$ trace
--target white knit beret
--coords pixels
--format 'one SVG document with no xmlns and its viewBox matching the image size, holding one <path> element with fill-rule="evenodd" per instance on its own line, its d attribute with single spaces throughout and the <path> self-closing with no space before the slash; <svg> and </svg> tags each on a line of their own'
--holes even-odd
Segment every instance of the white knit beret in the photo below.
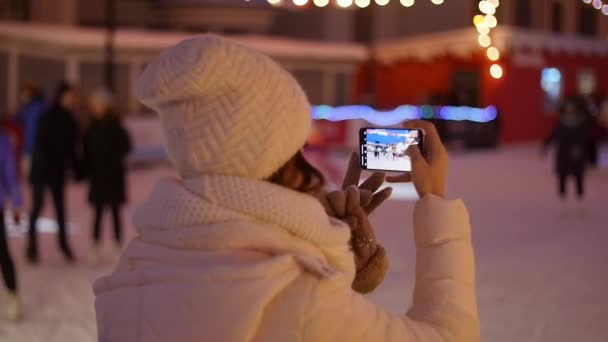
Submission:
<svg viewBox="0 0 608 342">
<path fill-rule="evenodd" d="M 141 102 L 159 114 L 166 140 L 169 157 L 183 179 L 190 179 L 205 174 L 228 175 L 256 179 L 267 179 L 301 149 L 307 140 L 311 125 L 310 105 L 304 92 L 294 77 L 267 56 L 229 40 L 215 35 L 203 35 L 198 37 L 185 40 L 166 50 L 146 68 L 136 85 L 136 95 Z"/>
</svg>

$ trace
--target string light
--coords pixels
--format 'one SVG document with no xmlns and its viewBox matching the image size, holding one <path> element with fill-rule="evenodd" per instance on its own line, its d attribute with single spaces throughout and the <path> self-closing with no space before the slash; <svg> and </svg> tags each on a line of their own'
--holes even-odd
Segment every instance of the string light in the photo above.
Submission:
<svg viewBox="0 0 608 342">
<path fill-rule="evenodd" d="M 348 7 L 352 6 L 353 2 L 353 0 L 337 0 L 337 5 L 340 7 L 344 8 L 348 8 Z"/>
<path fill-rule="evenodd" d="M 490 73 L 493 78 L 498 79 L 502 78 L 503 74 L 503 69 L 500 65 L 496 64 L 493 64 L 490 68 Z"/>
<path fill-rule="evenodd" d="M 483 47 L 488 47 L 492 44 L 491 39 L 488 35 L 479 35 L 478 40 L 479 44 Z"/>
<path fill-rule="evenodd" d="M 313 3 L 318 7 L 324 7 L 328 5 L 330 1 L 328 0 L 314 0 Z"/>
<path fill-rule="evenodd" d="M 371 0 L 355 0 L 355 5 L 359 7 L 360 8 L 364 8 L 368 7 L 371 3 Z"/>
<path fill-rule="evenodd" d="M 336 7 L 341 8 L 350 8 L 353 4 L 360 8 L 365 8 L 374 3 L 379 6 L 385 6 L 389 4 L 391 0 L 321 0 L 267 0 L 267 2 L 273 6 L 281 6 L 287 1 L 293 3 L 293 5 L 301 7 L 305 6 L 311 3 L 318 7 L 326 7 L 331 4 Z M 411 7 L 415 4 L 416 0 L 399 0 L 399 1 L 403 7 Z M 431 0 L 432 4 L 439 5 L 445 3 L 445 0 Z M 498 3 L 498 0 L 492 0 L 491 2 Z M 242 0 L 247 2 L 251 2 L 251 0 Z"/>
<path fill-rule="evenodd" d="M 489 47 L 486 52 L 487 57 L 492 61 L 496 61 L 500 58 L 500 54 L 499 50 L 495 47 Z"/>
<path fill-rule="evenodd" d="M 486 15 L 478 14 L 473 17 L 473 22 L 479 34 L 478 38 L 478 42 L 482 47 L 486 48 L 485 54 L 490 61 L 497 62 L 500 58 L 500 53 L 499 49 L 492 45 L 492 40 L 490 36 L 491 30 L 497 27 L 498 21 L 495 15 L 496 9 L 500 4 L 500 0 L 482 0 L 478 2 L 478 7 L 481 13 Z M 504 71 L 502 67 L 498 64 L 492 64 L 489 71 L 492 77 L 498 79 L 502 78 Z"/>
<path fill-rule="evenodd" d="M 469 121 L 483 123 L 490 122 L 496 119 L 497 115 L 497 108 L 493 106 L 481 108 L 462 106 L 458 107 L 454 106 L 441 106 L 435 107 L 426 105 L 422 106 L 402 105 L 392 110 L 384 111 L 376 110 L 369 106 L 363 105 L 353 105 L 349 106 L 333 107 L 325 105 L 312 106 L 312 118 L 315 120 L 321 120 L 338 121 L 359 119 L 364 120 L 374 125 L 383 126 L 389 126 L 398 124 L 406 120 L 419 119 L 423 118 L 453 121 Z"/>
<path fill-rule="evenodd" d="M 604 4 L 605 0 L 581 0 L 583 1 L 583 3 L 592 5 L 592 7 L 596 9 L 601 11 L 603 15 L 608 15 L 608 4 Z"/>
</svg>

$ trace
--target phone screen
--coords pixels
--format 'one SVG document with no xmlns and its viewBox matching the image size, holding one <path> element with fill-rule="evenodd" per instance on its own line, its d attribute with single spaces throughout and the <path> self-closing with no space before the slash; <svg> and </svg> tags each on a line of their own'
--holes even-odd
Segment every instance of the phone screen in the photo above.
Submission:
<svg viewBox="0 0 608 342">
<path fill-rule="evenodd" d="M 389 171 L 407 172 L 411 171 L 411 163 L 409 157 L 405 155 L 405 152 L 410 145 L 418 145 L 421 151 L 425 151 L 423 144 L 424 140 L 423 131 L 419 129 L 403 129 L 381 128 L 362 128 L 360 132 L 360 148 L 361 158 L 360 163 L 362 169 L 370 170 Z"/>
</svg>

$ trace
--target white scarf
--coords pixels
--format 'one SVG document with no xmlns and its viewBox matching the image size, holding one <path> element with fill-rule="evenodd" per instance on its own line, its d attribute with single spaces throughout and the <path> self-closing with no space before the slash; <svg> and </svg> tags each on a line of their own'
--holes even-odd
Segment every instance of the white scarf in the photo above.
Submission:
<svg viewBox="0 0 608 342">
<path fill-rule="evenodd" d="M 241 250 L 254 250 L 273 255 L 292 255 L 302 267 L 322 277 L 333 277 L 341 273 L 351 283 L 355 274 L 354 258 L 349 249 L 350 230 L 348 226 L 333 218 L 328 217 L 319 201 L 314 197 L 267 182 L 229 176 L 210 175 L 190 180 L 164 179 L 158 183 L 147 201 L 137 209 L 134 220 L 140 239 L 146 242 L 173 248 L 212 251 Z"/>
</svg>

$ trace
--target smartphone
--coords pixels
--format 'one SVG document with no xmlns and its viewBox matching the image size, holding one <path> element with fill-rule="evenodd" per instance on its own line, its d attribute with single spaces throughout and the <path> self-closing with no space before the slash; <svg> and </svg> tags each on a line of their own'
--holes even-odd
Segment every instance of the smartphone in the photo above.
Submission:
<svg viewBox="0 0 608 342">
<path fill-rule="evenodd" d="M 360 165 L 363 170 L 402 172 L 407 172 L 411 171 L 411 162 L 408 156 L 404 153 L 410 145 L 418 145 L 424 156 L 424 131 L 421 129 L 374 128 L 368 127 L 360 129 Z"/>
</svg>

